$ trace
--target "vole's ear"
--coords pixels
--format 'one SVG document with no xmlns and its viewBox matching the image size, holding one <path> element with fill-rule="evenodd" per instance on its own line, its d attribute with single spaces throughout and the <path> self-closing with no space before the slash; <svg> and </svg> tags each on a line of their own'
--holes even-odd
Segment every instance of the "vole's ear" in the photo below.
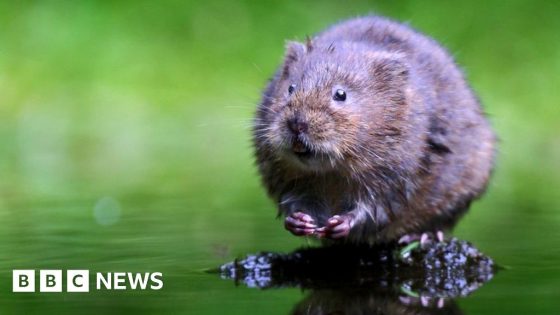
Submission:
<svg viewBox="0 0 560 315">
<path fill-rule="evenodd" d="M 379 88 L 384 89 L 404 86 L 407 83 L 409 74 L 409 67 L 405 60 L 397 56 L 384 56 L 380 58 L 375 58 L 372 67 L 372 73 L 375 83 Z"/>
<path fill-rule="evenodd" d="M 391 117 L 400 117 L 403 112 L 400 108 L 407 105 L 407 87 L 409 83 L 409 75 L 410 69 L 406 59 L 392 53 L 375 57 L 371 66 L 372 79 L 371 82 L 373 90 L 378 98 L 383 99 L 385 104 L 390 105 L 386 107 L 387 115 Z"/>
<path fill-rule="evenodd" d="M 289 75 L 291 67 L 304 56 L 307 51 L 307 47 L 303 44 L 298 42 L 293 41 L 289 41 L 286 45 L 286 53 L 285 53 L 283 69 L 282 74 L 283 77 L 287 77 Z"/>
</svg>

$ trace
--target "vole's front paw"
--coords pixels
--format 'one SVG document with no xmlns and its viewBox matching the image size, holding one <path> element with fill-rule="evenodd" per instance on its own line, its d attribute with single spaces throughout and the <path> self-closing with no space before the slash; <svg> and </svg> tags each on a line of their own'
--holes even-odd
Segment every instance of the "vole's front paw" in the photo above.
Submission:
<svg viewBox="0 0 560 315">
<path fill-rule="evenodd" d="M 302 212 L 296 212 L 286 217 L 285 222 L 285 228 L 293 234 L 297 236 L 311 235 L 315 233 L 317 226 L 316 226 L 312 217 Z"/>
<path fill-rule="evenodd" d="M 353 216 L 349 215 L 336 215 L 328 219 L 326 226 L 320 228 L 316 231 L 319 236 L 333 239 L 337 239 L 347 237 L 350 231 L 353 226 Z"/>
</svg>

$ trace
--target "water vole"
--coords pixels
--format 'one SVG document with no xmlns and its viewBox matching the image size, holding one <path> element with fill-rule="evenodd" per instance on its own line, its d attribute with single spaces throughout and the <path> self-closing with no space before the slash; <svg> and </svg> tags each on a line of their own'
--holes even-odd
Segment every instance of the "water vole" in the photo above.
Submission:
<svg viewBox="0 0 560 315">
<path fill-rule="evenodd" d="M 316 235 L 326 240 L 338 242 L 373 243 L 393 241 L 402 236 L 451 228 L 467 209 L 470 203 L 484 192 L 493 166 L 495 137 L 481 109 L 478 100 L 449 54 L 433 40 L 404 25 L 384 18 L 371 16 L 353 19 L 335 25 L 302 43 L 289 42 L 283 63 L 266 88 L 254 120 L 254 143 L 259 170 L 269 194 L 278 204 L 280 214 L 285 215 L 285 227 L 295 235 Z"/>
</svg>

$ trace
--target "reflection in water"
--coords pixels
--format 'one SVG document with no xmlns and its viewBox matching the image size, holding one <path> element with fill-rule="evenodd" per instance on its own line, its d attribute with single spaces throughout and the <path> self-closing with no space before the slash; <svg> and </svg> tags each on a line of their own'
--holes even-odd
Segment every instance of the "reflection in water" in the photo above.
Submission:
<svg viewBox="0 0 560 315">
<path fill-rule="evenodd" d="M 367 289 L 359 289 L 357 290 L 312 290 L 310 294 L 294 307 L 291 314 L 311 314 L 315 315 L 324 314 L 389 314 L 393 315 L 450 314 L 463 314 L 457 305 L 453 300 L 446 300 L 440 299 L 438 304 L 434 304 L 424 298 L 424 304 L 418 299 L 414 300 L 398 297 L 383 290 Z"/>
<path fill-rule="evenodd" d="M 482 254 L 468 242 L 452 239 L 441 243 L 432 243 L 421 247 L 417 242 L 403 248 L 390 245 L 374 247 L 341 247 L 307 248 L 298 250 L 289 254 L 262 253 L 222 265 L 219 270 L 222 277 L 250 287 L 267 288 L 296 287 L 310 290 L 309 295 L 295 306 L 293 314 L 360 314 L 364 313 L 385 314 L 462 314 L 452 299 L 467 296 L 491 279 L 496 270 L 492 259 Z"/>
</svg>

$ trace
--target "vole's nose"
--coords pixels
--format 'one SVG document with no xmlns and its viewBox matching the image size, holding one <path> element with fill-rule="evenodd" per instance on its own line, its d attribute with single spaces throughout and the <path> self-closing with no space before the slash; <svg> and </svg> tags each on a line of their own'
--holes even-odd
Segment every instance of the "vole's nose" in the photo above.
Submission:
<svg viewBox="0 0 560 315">
<path fill-rule="evenodd" d="M 308 124 L 298 117 L 290 118 L 287 122 L 288 128 L 296 135 L 307 132 L 308 128 Z"/>
</svg>

